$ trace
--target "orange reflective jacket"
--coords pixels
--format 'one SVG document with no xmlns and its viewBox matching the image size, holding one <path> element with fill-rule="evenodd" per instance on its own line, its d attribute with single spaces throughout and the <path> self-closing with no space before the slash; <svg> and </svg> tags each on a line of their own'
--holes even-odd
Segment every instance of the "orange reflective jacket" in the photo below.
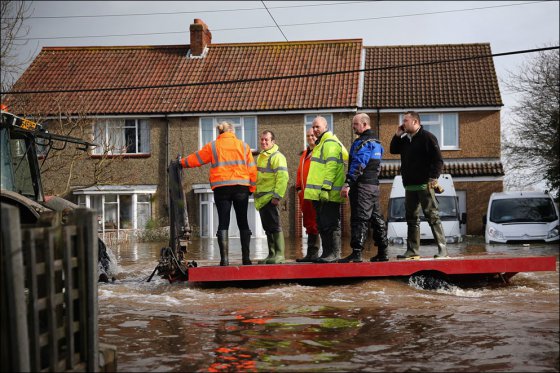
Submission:
<svg viewBox="0 0 560 373">
<path fill-rule="evenodd" d="M 213 189 L 220 186 L 233 185 L 244 185 L 249 186 L 250 192 L 254 192 L 256 188 L 257 168 L 249 146 L 242 141 L 236 138 L 235 134 L 231 132 L 226 132 L 219 135 L 216 140 L 206 144 L 203 148 L 191 154 L 185 158 L 181 158 L 181 164 L 183 168 L 190 168 L 199 167 L 207 163 L 211 163 L 209 179 L 212 190 Z"/>
</svg>

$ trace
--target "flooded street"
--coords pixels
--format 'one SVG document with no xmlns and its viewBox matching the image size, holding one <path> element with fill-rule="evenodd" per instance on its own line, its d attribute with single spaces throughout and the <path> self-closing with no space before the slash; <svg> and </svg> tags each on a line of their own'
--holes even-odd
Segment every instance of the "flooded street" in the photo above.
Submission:
<svg viewBox="0 0 560 373">
<path fill-rule="evenodd" d="M 167 246 L 166 242 L 145 244 L 136 243 L 112 248 L 121 270 L 115 283 L 99 284 L 99 316 L 100 342 L 117 345 L 118 371 L 223 372 L 241 371 L 248 372 L 335 372 L 412 371 L 559 372 L 559 286 L 558 263 L 556 272 L 518 273 L 509 283 L 466 283 L 456 284 L 439 281 L 436 286 L 424 287 L 422 277 L 361 280 L 322 285 L 287 283 L 217 288 L 192 287 L 185 283 L 170 284 L 156 276 L 149 283 L 145 281 L 155 268 L 161 247 Z M 521 255 L 558 255 L 558 245 L 485 245 L 482 239 L 469 238 L 469 242 L 450 246 L 450 256 L 496 254 Z M 187 258 L 199 261 L 199 265 L 219 262 L 217 240 L 199 239 L 190 243 Z M 251 256 L 254 262 L 267 256 L 266 239 L 252 239 Z M 230 238 L 230 266 L 241 262 L 239 239 Z M 302 241 L 287 242 L 287 260 L 302 256 Z M 433 255 L 437 250 L 435 246 L 422 245 L 422 256 Z M 401 246 L 391 246 L 389 252 L 391 258 L 405 251 Z M 376 253 L 373 247 L 364 253 L 367 260 Z M 351 252 L 349 246 L 343 248 L 343 256 Z"/>
</svg>

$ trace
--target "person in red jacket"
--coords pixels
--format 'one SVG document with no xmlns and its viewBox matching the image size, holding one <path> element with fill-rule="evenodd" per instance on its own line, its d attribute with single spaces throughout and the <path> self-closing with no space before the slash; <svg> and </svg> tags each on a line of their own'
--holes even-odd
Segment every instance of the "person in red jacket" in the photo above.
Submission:
<svg viewBox="0 0 560 373">
<path fill-rule="evenodd" d="M 306 138 L 308 146 L 303 152 L 300 158 L 296 178 L 296 191 L 297 191 L 303 217 L 303 223 L 308 237 L 307 242 L 307 252 L 305 257 L 296 259 L 297 262 L 314 262 L 314 260 L 318 258 L 319 244 L 319 234 L 316 219 L 316 213 L 311 201 L 311 200 L 304 200 L 304 193 L 311 160 L 312 151 L 315 146 L 316 137 L 311 127 L 306 134 Z"/>
<path fill-rule="evenodd" d="M 249 145 L 236 138 L 233 125 L 227 122 L 220 122 L 217 127 L 219 134 L 215 141 L 208 143 L 201 149 L 180 160 L 182 167 L 187 168 L 199 167 L 207 163 L 212 163 L 209 179 L 215 202 L 219 220 L 217 235 L 221 258 L 220 266 L 229 266 L 229 243 L 228 232 L 230 221 L 230 214 L 232 203 L 236 214 L 237 222 L 240 233 L 242 260 L 243 265 L 251 265 L 250 254 L 250 240 L 252 233 L 249 227 L 247 215 L 249 196 L 256 190 L 257 168 Z"/>
</svg>

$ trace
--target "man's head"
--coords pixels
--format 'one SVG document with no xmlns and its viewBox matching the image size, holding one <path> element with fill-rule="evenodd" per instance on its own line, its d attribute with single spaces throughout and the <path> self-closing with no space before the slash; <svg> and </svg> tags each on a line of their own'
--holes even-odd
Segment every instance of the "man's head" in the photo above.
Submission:
<svg viewBox="0 0 560 373">
<path fill-rule="evenodd" d="M 409 111 L 404 114 L 402 126 L 404 131 L 409 134 L 413 134 L 416 133 L 419 128 L 421 123 L 419 114 L 413 111 Z"/>
<path fill-rule="evenodd" d="M 352 123 L 352 127 L 355 134 L 358 135 L 362 134 L 362 133 L 371 128 L 370 121 L 370 119 L 368 115 L 364 113 L 357 113 L 353 118 Z"/>
<path fill-rule="evenodd" d="M 328 130 L 328 125 L 327 121 L 324 117 L 320 116 L 318 116 L 313 120 L 312 124 L 312 128 L 314 133 L 317 138 L 321 136 L 322 134 Z"/>
<path fill-rule="evenodd" d="M 261 134 L 260 141 L 261 149 L 263 150 L 267 150 L 271 148 L 275 143 L 275 136 L 273 132 L 269 130 L 264 130 Z"/>
<path fill-rule="evenodd" d="M 317 138 L 314 133 L 313 128 L 311 128 L 307 130 L 306 135 L 306 139 L 308 146 L 312 149 L 316 146 L 315 142 Z"/>
</svg>

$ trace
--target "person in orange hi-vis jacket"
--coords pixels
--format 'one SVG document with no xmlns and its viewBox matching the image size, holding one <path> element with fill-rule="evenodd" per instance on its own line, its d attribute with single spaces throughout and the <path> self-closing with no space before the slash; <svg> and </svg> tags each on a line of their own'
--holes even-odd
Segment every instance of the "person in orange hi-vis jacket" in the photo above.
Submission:
<svg viewBox="0 0 560 373">
<path fill-rule="evenodd" d="M 199 150 L 180 160 L 182 167 L 187 168 L 199 167 L 207 163 L 211 163 L 209 179 L 215 202 L 219 220 L 217 236 L 221 259 L 220 266 L 229 266 L 229 238 L 228 233 L 230 221 L 230 214 L 232 203 L 235 210 L 240 236 L 243 265 L 251 265 L 250 254 L 250 240 L 252 233 L 249 227 L 247 215 L 249 196 L 256 190 L 257 168 L 249 145 L 238 139 L 235 135 L 233 125 L 227 122 L 220 122 L 217 127 L 219 134 L 215 140 L 206 144 Z"/>
<path fill-rule="evenodd" d="M 307 147 L 303 152 L 300 158 L 296 178 L 296 191 L 297 191 L 303 217 L 303 226 L 305 227 L 308 238 L 307 241 L 307 252 L 305 257 L 296 259 L 297 262 L 314 262 L 314 260 L 318 258 L 319 247 L 319 234 L 316 219 L 316 213 L 311 201 L 304 199 L 304 193 L 311 160 L 312 151 L 316 144 L 315 143 L 317 139 L 311 127 L 306 133 Z"/>
</svg>

